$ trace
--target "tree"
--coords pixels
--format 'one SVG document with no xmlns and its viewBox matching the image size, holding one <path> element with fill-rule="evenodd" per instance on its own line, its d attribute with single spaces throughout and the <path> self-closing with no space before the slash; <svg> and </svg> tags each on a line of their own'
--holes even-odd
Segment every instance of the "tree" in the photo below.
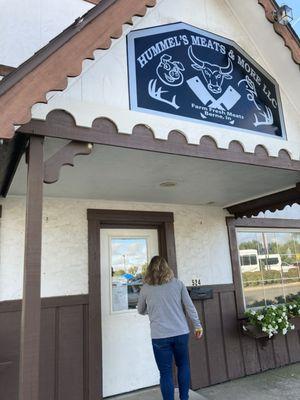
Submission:
<svg viewBox="0 0 300 400">
<path fill-rule="evenodd" d="M 144 263 L 141 267 L 142 271 L 142 276 L 144 277 L 146 274 L 147 269 L 148 265 L 148 263 Z"/>
<path fill-rule="evenodd" d="M 138 266 L 132 266 L 128 268 L 128 273 L 134 276 L 135 276 L 138 270 Z"/>
<path fill-rule="evenodd" d="M 124 269 L 120 269 L 115 271 L 114 272 L 114 276 L 121 276 L 125 274 L 126 273 Z"/>
<path fill-rule="evenodd" d="M 257 250 L 258 252 L 258 254 L 264 254 L 262 243 L 256 240 L 251 240 L 253 241 L 243 242 L 239 245 L 239 249 L 242 250 L 250 249 Z"/>
</svg>

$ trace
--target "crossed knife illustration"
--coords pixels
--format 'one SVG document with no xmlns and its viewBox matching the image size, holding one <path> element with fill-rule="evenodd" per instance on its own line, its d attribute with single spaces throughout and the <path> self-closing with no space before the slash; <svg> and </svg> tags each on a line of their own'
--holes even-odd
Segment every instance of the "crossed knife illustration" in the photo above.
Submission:
<svg viewBox="0 0 300 400">
<path fill-rule="evenodd" d="M 187 80 L 187 82 L 190 88 L 203 104 L 211 108 L 214 108 L 222 110 L 230 110 L 238 101 L 242 96 L 230 85 L 223 94 L 223 95 L 216 99 L 211 95 L 198 76 L 196 76 Z"/>
</svg>

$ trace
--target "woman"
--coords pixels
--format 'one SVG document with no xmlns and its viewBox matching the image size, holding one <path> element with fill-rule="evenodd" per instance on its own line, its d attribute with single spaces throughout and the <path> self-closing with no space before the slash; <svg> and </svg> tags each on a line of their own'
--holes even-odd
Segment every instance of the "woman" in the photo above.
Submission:
<svg viewBox="0 0 300 400">
<path fill-rule="evenodd" d="M 194 326 L 194 334 L 197 339 L 201 338 L 203 331 L 197 312 L 189 296 L 187 289 L 181 281 L 175 278 L 171 269 L 164 258 L 156 255 L 152 259 L 147 269 L 144 280 L 144 284 L 140 292 L 138 303 L 138 312 L 143 315 L 148 314 L 150 321 L 152 344 L 155 358 L 160 374 L 160 384 L 162 395 L 164 400 L 174 400 L 174 388 L 172 368 L 174 356 L 178 372 L 179 395 L 181 400 L 188 400 L 189 396 L 190 377 L 189 356 L 188 349 L 189 329 L 185 314 L 184 309 L 192 321 Z"/>
</svg>

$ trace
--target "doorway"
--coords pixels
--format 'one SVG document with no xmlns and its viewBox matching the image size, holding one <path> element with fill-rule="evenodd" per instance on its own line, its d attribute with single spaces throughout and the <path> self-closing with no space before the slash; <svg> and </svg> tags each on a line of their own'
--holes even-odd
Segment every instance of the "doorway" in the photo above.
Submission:
<svg viewBox="0 0 300 400">
<path fill-rule="evenodd" d="M 146 267 L 153 256 L 158 254 L 158 233 L 156 229 L 101 229 L 100 233 L 101 275 L 102 349 L 103 359 L 102 363 L 103 371 L 103 397 L 105 397 L 153 386 L 159 384 L 159 377 L 152 351 L 148 317 L 138 315 L 136 308 L 138 297 Z"/>
<path fill-rule="evenodd" d="M 90 398 L 103 398 L 157 385 L 159 381 L 159 376 L 152 352 L 149 322 L 148 317 L 138 315 L 136 308 L 138 297 L 146 267 L 153 255 L 159 254 L 165 257 L 177 276 L 173 218 L 173 213 L 108 210 L 88 210 L 89 234 L 89 313 L 88 382 Z"/>
</svg>

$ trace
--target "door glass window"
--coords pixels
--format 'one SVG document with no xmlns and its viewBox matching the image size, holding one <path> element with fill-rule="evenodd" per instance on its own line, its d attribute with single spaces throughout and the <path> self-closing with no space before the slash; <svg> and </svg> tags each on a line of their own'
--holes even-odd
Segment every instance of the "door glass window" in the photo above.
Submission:
<svg viewBox="0 0 300 400">
<path fill-rule="evenodd" d="M 117 312 L 129 310 L 136 308 L 139 294 L 148 263 L 148 239 L 145 237 L 126 237 L 122 238 L 118 237 L 112 237 L 110 240 L 110 256 L 111 278 L 111 295 L 112 311 Z"/>
</svg>

